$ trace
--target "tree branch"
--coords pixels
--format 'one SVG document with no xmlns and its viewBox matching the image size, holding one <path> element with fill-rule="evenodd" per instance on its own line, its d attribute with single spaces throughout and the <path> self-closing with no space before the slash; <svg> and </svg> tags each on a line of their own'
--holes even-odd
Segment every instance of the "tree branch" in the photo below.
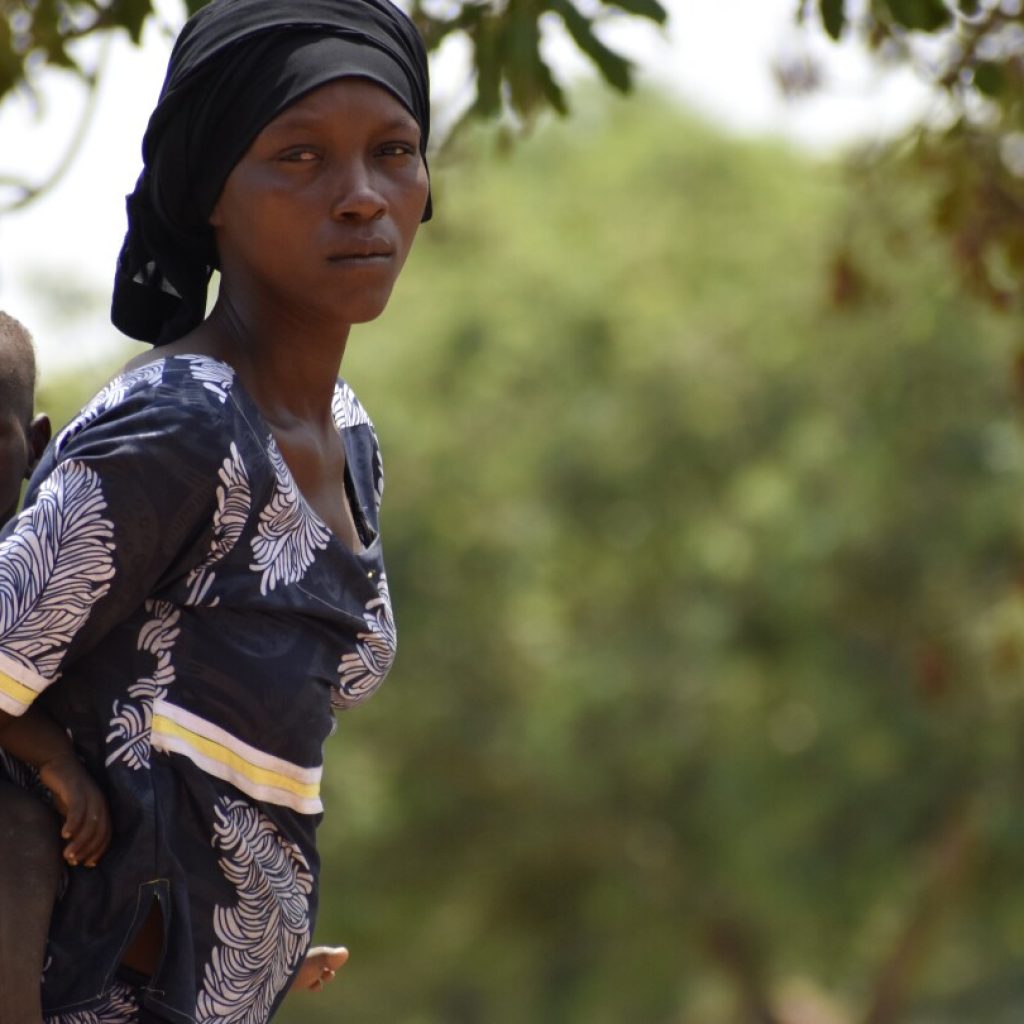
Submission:
<svg viewBox="0 0 1024 1024">
<path fill-rule="evenodd" d="M 63 155 L 50 173 L 42 182 L 32 185 L 18 179 L 0 177 L 0 186 L 19 192 L 17 198 L 5 204 L 0 204 L 0 216 L 22 209 L 58 184 L 72 165 L 87 137 L 96 109 L 100 81 L 109 59 L 111 36 L 107 35 L 103 40 L 95 69 L 85 79 L 87 90 L 85 105 L 77 126 Z"/>
<path fill-rule="evenodd" d="M 902 1016 L 912 983 L 928 946 L 952 897 L 961 884 L 976 851 L 977 844 L 974 802 L 968 801 L 954 806 L 940 827 L 928 854 L 922 887 L 905 923 L 880 972 L 864 1024 L 894 1024 Z"/>
<path fill-rule="evenodd" d="M 743 1020 L 751 1024 L 782 1024 L 772 1006 L 764 976 L 764 967 L 754 939 L 749 929 L 740 924 L 735 918 L 721 916 L 708 921 L 705 926 L 705 939 L 707 948 L 713 957 L 737 985 L 742 1008 Z"/>
</svg>

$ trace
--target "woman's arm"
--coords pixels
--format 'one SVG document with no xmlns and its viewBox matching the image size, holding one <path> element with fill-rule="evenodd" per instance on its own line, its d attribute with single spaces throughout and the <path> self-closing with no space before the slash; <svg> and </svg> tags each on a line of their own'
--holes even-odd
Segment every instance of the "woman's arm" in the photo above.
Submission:
<svg viewBox="0 0 1024 1024">
<path fill-rule="evenodd" d="M 40 780 L 53 796 L 56 809 L 63 819 L 62 837 L 67 840 L 63 855 L 68 864 L 93 866 L 109 845 L 111 834 L 110 816 L 106 801 L 99 787 L 75 755 L 68 735 L 41 709 L 33 705 L 22 715 L 16 717 L 0 710 L 0 745 L 9 753 L 37 770 Z"/>
</svg>

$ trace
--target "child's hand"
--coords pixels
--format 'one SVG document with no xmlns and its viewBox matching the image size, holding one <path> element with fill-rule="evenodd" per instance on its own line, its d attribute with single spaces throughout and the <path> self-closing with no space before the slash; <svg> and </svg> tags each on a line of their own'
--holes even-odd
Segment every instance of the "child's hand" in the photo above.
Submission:
<svg viewBox="0 0 1024 1024">
<path fill-rule="evenodd" d="M 111 837 L 111 823 L 107 803 L 97 784 L 74 755 L 69 753 L 44 762 L 38 769 L 40 780 L 53 795 L 55 807 L 63 819 L 62 837 L 68 841 L 63 852 L 64 859 L 72 866 L 83 864 L 92 868 L 109 845 Z"/>
<path fill-rule="evenodd" d="M 290 991 L 306 990 L 311 991 L 321 991 L 326 983 L 334 979 L 336 971 L 348 960 L 348 950 L 344 947 L 334 947 L 320 946 L 309 949 L 300 968 L 290 987 Z"/>
</svg>

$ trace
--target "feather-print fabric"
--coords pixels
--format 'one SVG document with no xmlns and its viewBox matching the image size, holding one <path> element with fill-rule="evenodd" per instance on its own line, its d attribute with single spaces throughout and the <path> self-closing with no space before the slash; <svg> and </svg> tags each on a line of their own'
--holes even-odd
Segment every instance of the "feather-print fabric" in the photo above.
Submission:
<svg viewBox="0 0 1024 1024">
<path fill-rule="evenodd" d="M 71 735 L 78 754 L 109 796 L 117 835 L 95 870 L 71 869 L 52 922 L 43 991 L 48 1024 L 131 1024 L 143 1008 L 167 1020 L 214 1024 L 263 1024 L 275 1010 L 309 943 L 317 904 L 315 830 L 322 808 L 319 795 L 323 743 L 334 728 L 334 710 L 351 707 L 376 690 L 394 657 L 396 636 L 377 529 L 383 474 L 373 425 L 349 387 L 339 381 L 331 408 L 346 452 L 347 490 L 363 548 L 355 553 L 335 538 L 300 493 L 260 413 L 226 364 L 199 355 L 164 358 L 114 380 L 58 435 L 32 480 L 24 511 L 0 533 L 0 708 L 18 715 L 37 699 Z M 124 987 L 113 972 L 125 943 L 156 901 L 168 936 L 159 971 L 145 987 Z M 29 785 L 34 779 L 3 754 L 0 771 Z"/>
</svg>

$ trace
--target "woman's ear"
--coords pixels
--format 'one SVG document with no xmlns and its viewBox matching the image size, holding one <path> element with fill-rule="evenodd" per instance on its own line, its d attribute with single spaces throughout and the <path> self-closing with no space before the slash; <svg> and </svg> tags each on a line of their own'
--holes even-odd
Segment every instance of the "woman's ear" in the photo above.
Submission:
<svg viewBox="0 0 1024 1024">
<path fill-rule="evenodd" d="M 29 458 L 24 477 L 28 479 L 42 455 L 51 438 L 52 430 L 48 415 L 40 414 L 30 422 L 28 430 Z"/>
</svg>

